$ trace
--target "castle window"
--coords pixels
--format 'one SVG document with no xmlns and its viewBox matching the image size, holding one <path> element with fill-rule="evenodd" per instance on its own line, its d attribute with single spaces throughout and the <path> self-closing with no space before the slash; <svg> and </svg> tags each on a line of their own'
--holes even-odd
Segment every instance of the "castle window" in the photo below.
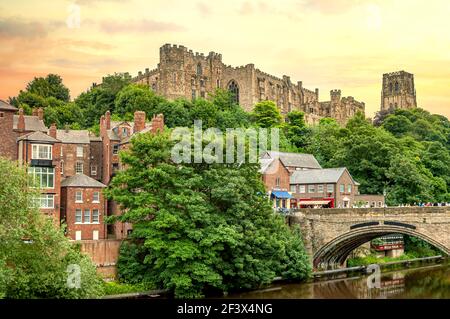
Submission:
<svg viewBox="0 0 450 319">
<path fill-rule="evenodd" d="M 200 81 L 200 86 L 203 87 L 205 86 L 205 82 L 202 78 Z"/>
<path fill-rule="evenodd" d="M 177 76 L 175 72 L 173 75 L 173 80 L 174 84 L 176 84 L 177 78 Z"/>
<path fill-rule="evenodd" d="M 152 90 L 155 91 L 156 91 L 157 87 L 156 88 L 156 83 L 153 83 L 152 86 Z"/>
<path fill-rule="evenodd" d="M 391 82 L 389 85 L 389 92 L 392 93 L 393 91 L 393 86 Z"/>
<path fill-rule="evenodd" d="M 395 84 L 395 92 L 399 92 L 399 84 L 397 81 Z"/>
<path fill-rule="evenodd" d="M 228 90 L 232 95 L 233 102 L 234 102 L 237 104 L 239 104 L 239 88 L 237 84 L 233 79 L 229 84 L 228 86 Z"/>
<path fill-rule="evenodd" d="M 220 88 L 220 81 L 221 80 L 217 79 L 216 84 L 217 84 L 217 88 Z"/>
<path fill-rule="evenodd" d="M 202 91 L 200 93 L 201 98 L 205 98 L 205 93 L 206 92 Z"/>
<path fill-rule="evenodd" d="M 192 100 L 195 100 L 196 96 L 196 90 L 193 89 L 192 92 Z"/>
<path fill-rule="evenodd" d="M 201 63 L 198 63 L 197 66 L 197 73 L 196 71 L 197 75 L 202 75 L 202 70 Z"/>
</svg>

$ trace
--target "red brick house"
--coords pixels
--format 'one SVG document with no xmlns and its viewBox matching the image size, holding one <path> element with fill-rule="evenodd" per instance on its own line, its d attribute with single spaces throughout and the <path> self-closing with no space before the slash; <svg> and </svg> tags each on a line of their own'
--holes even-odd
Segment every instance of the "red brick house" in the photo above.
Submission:
<svg viewBox="0 0 450 319">
<path fill-rule="evenodd" d="M 40 131 L 37 131 L 20 136 L 17 140 L 17 157 L 19 165 L 27 166 L 28 172 L 34 179 L 41 192 L 40 198 L 36 199 L 36 204 L 40 209 L 45 214 L 53 217 L 58 225 L 60 220 L 60 186 L 61 178 L 58 173 L 60 169 L 60 149 L 61 145 L 60 141 L 55 138 Z"/>
<path fill-rule="evenodd" d="M 328 168 L 330 169 L 310 170 L 300 170 L 296 171 L 291 175 L 290 182 L 290 190 L 294 197 L 291 201 L 292 206 L 296 208 L 329 207 L 327 208 L 351 208 L 355 203 L 355 196 L 359 194 L 358 189 L 359 184 L 352 177 L 346 168 Z"/>
<path fill-rule="evenodd" d="M 63 180 L 61 184 L 61 196 L 62 200 L 61 205 L 62 215 L 62 219 L 67 225 L 67 236 L 74 240 L 98 240 L 107 238 L 106 227 L 104 221 L 104 217 L 106 210 L 106 206 L 104 197 L 101 191 L 107 186 L 84 174 L 77 174 Z"/>
<path fill-rule="evenodd" d="M 279 158 L 266 158 L 264 159 L 260 159 L 261 169 L 260 167 L 260 172 L 262 176 L 262 180 L 265 186 L 267 194 L 271 201 L 273 208 L 290 208 L 290 202 L 291 194 L 289 194 L 290 177 L 290 173 L 289 171 Z"/>
</svg>

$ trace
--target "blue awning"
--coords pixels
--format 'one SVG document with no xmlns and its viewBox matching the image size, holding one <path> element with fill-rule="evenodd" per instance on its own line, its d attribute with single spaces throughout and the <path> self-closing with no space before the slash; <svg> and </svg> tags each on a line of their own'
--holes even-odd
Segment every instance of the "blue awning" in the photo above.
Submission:
<svg viewBox="0 0 450 319">
<path fill-rule="evenodd" d="M 283 199 L 289 199 L 293 197 L 286 191 L 272 191 L 272 196 L 275 196 L 276 198 Z"/>
</svg>

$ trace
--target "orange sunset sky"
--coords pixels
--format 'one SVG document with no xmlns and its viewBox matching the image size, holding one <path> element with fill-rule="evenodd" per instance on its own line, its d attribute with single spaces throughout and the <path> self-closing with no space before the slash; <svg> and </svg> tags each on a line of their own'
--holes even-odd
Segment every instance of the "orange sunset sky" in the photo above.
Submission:
<svg viewBox="0 0 450 319">
<path fill-rule="evenodd" d="M 381 79 L 383 73 L 402 70 L 414 73 L 419 107 L 450 117 L 450 5 L 448 0 L 287 0 L 279 1 L 257 0 L 199 1 L 157 0 L 96 0 L 58 1 L 0 0 L 0 99 L 6 99 L 17 94 L 33 77 L 54 73 L 61 75 L 73 98 L 90 87 L 93 82 L 101 82 L 102 76 L 116 72 L 129 72 L 134 76 L 140 70 L 155 68 L 159 60 L 159 47 L 166 43 L 181 44 L 195 51 L 206 53 L 213 51 L 223 54 L 223 63 L 237 66 L 254 63 L 257 68 L 277 76 L 289 75 L 294 82 L 301 80 L 307 89 L 320 88 L 320 101 L 329 100 L 329 90 L 339 88 L 344 96 L 350 95 L 366 103 L 366 115 L 371 118 L 380 106 Z"/>
</svg>

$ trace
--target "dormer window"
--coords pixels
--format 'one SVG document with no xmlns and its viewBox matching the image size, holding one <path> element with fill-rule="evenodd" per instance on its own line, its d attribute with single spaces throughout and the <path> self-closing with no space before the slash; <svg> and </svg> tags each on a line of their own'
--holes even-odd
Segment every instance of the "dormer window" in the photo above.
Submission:
<svg viewBox="0 0 450 319">
<path fill-rule="evenodd" d="M 127 137 L 128 135 L 127 128 L 123 127 L 122 130 L 122 137 Z"/>
<path fill-rule="evenodd" d="M 49 160 L 53 159 L 52 158 L 52 145 L 38 144 L 33 144 L 32 147 L 32 159 Z"/>
</svg>

